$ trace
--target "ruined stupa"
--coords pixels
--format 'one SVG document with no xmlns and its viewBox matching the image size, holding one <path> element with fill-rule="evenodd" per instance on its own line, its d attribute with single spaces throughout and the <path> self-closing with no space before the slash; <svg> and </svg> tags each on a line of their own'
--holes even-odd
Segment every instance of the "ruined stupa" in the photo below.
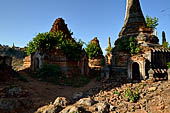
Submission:
<svg viewBox="0 0 170 113">
<path fill-rule="evenodd" d="M 66 25 L 64 19 L 60 18 L 59 18 L 57 19 L 56 19 L 52 26 L 51 30 L 49 31 L 54 33 L 58 31 L 64 32 L 62 33 L 68 36 L 67 37 L 67 38 L 72 39 L 71 34 L 67 26 L 67 23 Z"/>
<path fill-rule="evenodd" d="M 139 0 L 127 0 L 126 8 L 126 12 L 124 24 L 119 34 L 119 38 L 115 41 L 115 46 L 112 50 L 112 56 L 111 61 L 110 70 L 112 77 L 116 78 L 116 77 L 135 80 L 140 80 L 144 79 L 144 80 L 148 79 L 157 78 L 166 78 L 167 76 L 167 63 L 170 62 L 170 50 L 164 48 L 159 44 L 159 40 L 157 36 L 153 35 L 153 30 L 152 28 L 148 28 L 143 15 L 140 4 Z M 129 51 L 120 50 L 119 47 L 119 42 L 123 43 L 127 43 L 127 42 L 130 37 L 135 38 L 140 48 L 140 52 L 134 55 L 131 55 Z"/>
</svg>

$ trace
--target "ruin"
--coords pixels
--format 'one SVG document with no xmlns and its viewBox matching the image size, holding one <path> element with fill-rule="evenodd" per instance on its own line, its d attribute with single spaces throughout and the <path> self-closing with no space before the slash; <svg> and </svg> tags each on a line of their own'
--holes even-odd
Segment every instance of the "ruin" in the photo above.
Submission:
<svg viewBox="0 0 170 113">
<path fill-rule="evenodd" d="M 159 40 L 157 36 L 153 35 L 153 31 L 154 32 L 152 28 L 148 28 L 147 26 L 141 9 L 139 0 L 127 0 L 126 11 L 125 19 L 124 24 L 119 34 L 119 38 L 115 41 L 115 46 L 112 50 L 111 54 L 111 64 L 109 65 L 110 69 L 110 74 L 111 74 L 113 78 L 118 78 L 117 77 L 126 79 L 137 80 L 145 80 L 151 77 L 148 71 L 153 69 L 153 77 L 156 78 L 167 78 L 167 68 L 166 64 L 170 61 L 170 50 L 164 48 L 159 44 Z M 118 45 L 119 47 L 118 43 L 121 39 L 122 42 L 124 42 L 131 37 L 135 38 L 141 49 L 141 50 L 138 54 L 132 55 L 130 54 L 126 51 L 120 51 Z"/>
<path fill-rule="evenodd" d="M 28 68 L 30 67 L 32 71 L 36 71 L 44 64 L 50 64 L 54 65 L 58 64 L 59 65 L 61 69 L 63 74 L 67 76 L 65 77 L 70 77 L 74 75 L 88 75 L 89 71 L 88 62 L 88 58 L 85 53 L 86 52 L 83 52 L 81 57 L 80 60 L 76 61 L 73 61 L 67 58 L 66 56 L 60 48 L 56 47 L 56 49 L 54 50 L 46 50 L 42 52 L 41 49 L 42 48 L 39 48 L 33 53 L 29 56 L 25 57 L 24 62 L 24 66 Z M 54 23 L 50 31 L 50 32 L 54 33 L 58 31 L 60 31 L 67 35 L 67 38 L 72 39 L 70 40 L 75 41 L 71 36 L 71 35 L 67 27 L 67 26 L 62 18 L 58 18 Z"/>
<path fill-rule="evenodd" d="M 101 61 L 104 57 L 105 56 L 101 55 L 100 56 L 89 59 L 88 60 L 88 64 L 91 69 L 95 69 L 100 70 L 102 67 Z M 92 43 L 100 47 L 100 45 L 99 41 L 97 37 L 94 37 L 93 41 L 92 39 L 90 43 Z"/>
</svg>

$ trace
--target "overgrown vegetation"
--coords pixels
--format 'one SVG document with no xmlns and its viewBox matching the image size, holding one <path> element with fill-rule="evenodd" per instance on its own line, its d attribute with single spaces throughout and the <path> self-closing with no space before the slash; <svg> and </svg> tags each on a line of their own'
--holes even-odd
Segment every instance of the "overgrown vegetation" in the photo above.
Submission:
<svg viewBox="0 0 170 113">
<path fill-rule="evenodd" d="M 101 61 L 101 66 L 104 66 L 105 64 L 105 58 L 102 58 Z"/>
<path fill-rule="evenodd" d="M 87 43 L 85 50 L 88 57 L 88 58 L 92 59 L 93 58 L 97 58 L 103 56 L 103 53 L 101 48 L 99 44 L 91 43 L 91 41 L 88 45 Z"/>
<path fill-rule="evenodd" d="M 104 50 L 108 53 L 105 54 L 108 54 L 112 52 L 110 51 L 114 48 L 110 47 L 108 47 Z"/>
<path fill-rule="evenodd" d="M 120 93 L 117 89 L 116 91 L 115 89 L 114 94 L 118 94 L 116 95 L 120 96 Z"/>
<path fill-rule="evenodd" d="M 155 17 L 153 17 L 153 18 L 147 15 L 146 18 L 147 27 L 154 29 L 153 30 L 157 29 L 157 27 L 159 24 L 158 23 L 159 19 Z"/>
<path fill-rule="evenodd" d="M 56 49 L 56 47 L 60 48 L 64 54 L 65 54 L 68 59 L 75 61 L 79 60 L 81 57 L 83 49 L 83 47 L 82 49 L 83 43 L 80 39 L 77 43 L 74 39 L 70 39 L 67 35 L 66 36 L 63 32 L 59 31 L 55 33 L 47 32 L 43 33 L 39 33 L 33 40 L 29 42 L 28 47 L 26 51 L 28 55 L 34 52 L 39 48 L 40 50 L 44 51 L 48 50 L 48 51 Z"/>
<path fill-rule="evenodd" d="M 59 65 L 44 64 L 44 66 L 43 64 L 39 70 L 38 70 L 36 74 L 34 74 L 34 77 L 38 78 L 43 81 L 53 83 L 59 85 L 69 86 L 74 87 L 81 87 L 85 85 L 89 82 L 89 78 L 85 76 L 80 75 L 82 76 L 80 76 L 76 75 L 72 77 L 70 77 L 68 78 L 63 75 L 59 66 Z"/>
<path fill-rule="evenodd" d="M 55 65 L 45 64 L 43 65 L 42 65 L 40 69 L 39 69 L 35 75 L 35 77 L 40 78 L 44 81 L 55 83 L 58 83 L 60 78 L 61 78 L 61 74 L 62 76 L 61 71 L 59 65 Z"/>
<path fill-rule="evenodd" d="M 162 46 L 167 49 L 169 48 L 170 49 L 169 43 L 168 42 L 164 42 Z"/>
<path fill-rule="evenodd" d="M 126 89 L 124 96 L 129 102 L 137 102 L 139 98 L 139 92 L 137 88 L 133 90 L 131 89 Z"/>
<path fill-rule="evenodd" d="M 131 37 L 129 38 L 124 38 L 123 40 L 119 40 L 118 43 L 118 45 L 117 45 L 120 50 L 122 51 L 126 51 L 130 53 L 132 55 L 139 53 L 141 49 L 140 48 L 138 44 L 137 45 L 137 41 L 136 38 Z"/>
<path fill-rule="evenodd" d="M 170 67 L 170 62 L 168 62 L 167 64 L 168 70 Z"/>
</svg>

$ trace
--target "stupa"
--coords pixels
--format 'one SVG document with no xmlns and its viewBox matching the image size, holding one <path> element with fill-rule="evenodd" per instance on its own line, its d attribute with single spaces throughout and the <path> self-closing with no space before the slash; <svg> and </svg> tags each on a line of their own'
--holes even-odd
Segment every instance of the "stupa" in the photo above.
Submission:
<svg viewBox="0 0 170 113">
<path fill-rule="evenodd" d="M 162 47 L 159 43 L 159 40 L 157 36 L 153 34 L 154 30 L 152 28 L 148 28 L 143 15 L 139 0 L 127 0 L 126 8 L 126 12 L 124 24 L 119 34 L 119 38 L 115 41 L 115 46 L 112 50 L 112 55 L 110 67 L 110 73 L 114 79 L 118 77 L 121 78 L 136 80 L 140 80 L 144 79 L 144 80 L 148 79 L 157 78 L 166 78 L 167 76 L 167 63 L 170 62 L 170 50 Z M 126 43 L 130 37 L 135 38 L 140 48 L 140 52 L 134 55 L 131 55 L 129 51 L 124 51 L 119 49 L 119 42 Z"/>
</svg>

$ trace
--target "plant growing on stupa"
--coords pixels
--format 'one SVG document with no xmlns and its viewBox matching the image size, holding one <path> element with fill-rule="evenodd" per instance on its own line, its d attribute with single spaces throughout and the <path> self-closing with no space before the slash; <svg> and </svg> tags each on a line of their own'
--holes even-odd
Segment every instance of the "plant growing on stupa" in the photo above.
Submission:
<svg viewBox="0 0 170 113">
<path fill-rule="evenodd" d="M 168 62 L 167 64 L 168 70 L 170 67 L 170 62 Z"/>
<path fill-rule="evenodd" d="M 156 29 L 159 24 L 158 21 L 160 20 L 158 18 L 154 17 L 153 18 L 147 15 L 146 17 L 146 21 L 147 27 L 152 28 L 154 31 Z"/>
<path fill-rule="evenodd" d="M 169 44 L 168 42 L 164 42 L 163 45 L 163 47 L 168 49 L 169 47 L 168 48 Z"/>
<path fill-rule="evenodd" d="M 136 38 L 131 37 L 129 38 L 125 38 L 122 40 L 120 40 L 118 41 L 118 45 L 117 46 L 120 51 L 125 51 L 129 53 L 133 56 L 135 54 L 139 53 L 141 49 L 138 44 Z"/>
<path fill-rule="evenodd" d="M 103 53 L 101 48 L 99 44 L 97 44 L 90 42 L 91 43 L 87 44 L 85 50 L 88 57 L 88 58 L 92 59 L 90 58 L 97 58 L 103 56 Z"/>
<path fill-rule="evenodd" d="M 80 59 L 82 54 L 83 48 L 82 49 L 83 43 L 80 39 L 77 43 L 74 39 L 67 38 L 69 37 L 62 32 L 58 31 L 54 33 L 51 32 L 39 33 L 33 40 L 29 42 L 28 47 L 26 51 L 28 55 L 34 52 L 39 48 L 40 50 L 44 51 L 48 50 L 48 51 L 56 49 L 56 47 L 60 48 L 64 54 L 65 54 L 68 59 L 75 61 Z"/>
</svg>

